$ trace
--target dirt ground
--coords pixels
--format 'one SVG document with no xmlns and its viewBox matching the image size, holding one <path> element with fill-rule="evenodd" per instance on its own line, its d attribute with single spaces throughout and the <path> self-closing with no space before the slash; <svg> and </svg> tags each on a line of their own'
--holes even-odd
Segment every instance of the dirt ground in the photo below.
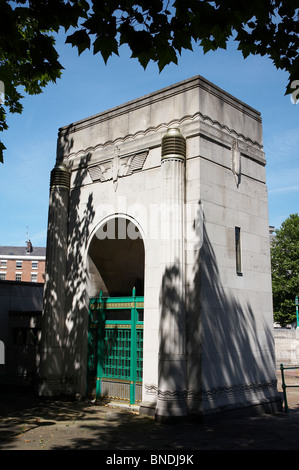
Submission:
<svg viewBox="0 0 299 470">
<path fill-rule="evenodd" d="M 118 456 L 125 450 L 131 455 L 139 455 L 140 451 L 182 453 L 191 452 L 196 456 L 199 450 L 299 450 L 299 388 L 291 388 L 290 385 L 299 385 L 299 369 L 285 373 L 287 387 L 287 402 L 289 411 L 253 417 L 224 419 L 201 423 L 167 424 L 158 423 L 152 418 L 140 415 L 136 412 L 117 406 L 102 406 L 88 402 L 48 401 L 33 398 L 29 393 L 17 394 L 0 394 L 0 450 L 90 450 L 115 451 L 110 455 Z M 281 373 L 277 371 L 278 390 L 282 396 Z"/>
</svg>

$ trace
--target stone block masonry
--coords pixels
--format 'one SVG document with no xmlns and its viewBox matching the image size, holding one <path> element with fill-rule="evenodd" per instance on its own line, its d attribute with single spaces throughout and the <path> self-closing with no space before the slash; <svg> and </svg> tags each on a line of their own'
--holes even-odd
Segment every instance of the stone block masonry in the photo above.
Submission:
<svg viewBox="0 0 299 470">
<path fill-rule="evenodd" d="M 260 113 L 201 77 L 197 76 L 59 129 L 54 186 L 51 182 L 48 239 L 49 266 L 46 276 L 46 290 L 49 294 L 45 299 L 43 357 L 41 367 L 44 394 L 70 393 L 82 395 L 86 393 L 89 299 L 102 293 L 110 297 L 131 295 L 133 287 L 144 297 L 142 398 L 139 410 L 153 413 L 158 420 L 180 419 L 192 415 L 204 416 L 227 411 L 251 412 L 277 410 L 281 405 L 276 386 L 267 192 L 261 118 Z"/>
</svg>

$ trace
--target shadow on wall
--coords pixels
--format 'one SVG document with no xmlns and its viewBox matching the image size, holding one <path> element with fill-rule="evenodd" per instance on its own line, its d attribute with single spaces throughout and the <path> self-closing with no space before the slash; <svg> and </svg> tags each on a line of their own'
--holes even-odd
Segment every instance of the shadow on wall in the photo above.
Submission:
<svg viewBox="0 0 299 470">
<path fill-rule="evenodd" d="M 80 160 L 80 166 L 76 173 L 70 200 L 69 212 L 70 216 L 69 220 L 68 249 L 67 280 L 66 314 L 64 372 L 64 376 L 68 378 L 71 382 L 71 390 L 75 385 L 75 389 L 78 390 L 77 377 L 73 377 L 75 372 L 79 372 L 79 376 L 86 382 L 87 335 L 88 333 L 88 310 L 89 298 L 86 289 L 88 272 L 87 274 L 85 267 L 85 261 L 87 246 L 90 234 L 90 229 L 95 216 L 95 210 L 93 202 L 93 194 L 90 193 L 86 201 L 81 201 L 81 187 L 87 174 L 87 165 L 92 155 L 88 154 Z"/>
<path fill-rule="evenodd" d="M 188 362 L 187 379 L 187 388 L 181 391 L 181 370 L 173 371 L 168 398 L 180 399 L 183 408 L 183 395 L 188 404 L 189 413 L 200 414 L 237 407 L 247 407 L 251 400 L 259 402 L 280 402 L 276 388 L 276 382 L 273 334 L 271 324 L 267 323 L 262 308 L 255 312 L 248 298 L 249 293 L 241 299 L 235 298 L 234 293 L 223 287 L 215 253 L 207 233 L 205 221 L 203 219 L 202 242 L 194 249 L 195 259 L 192 282 L 186 288 L 186 321 L 187 331 L 186 350 Z M 165 322 L 169 321 L 165 312 L 172 315 L 177 315 L 177 305 L 183 302 L 174 287 L 180 274 L 175 267 L 164 272 L 161 296 L 161 331 L 166 330 Z M 164 383 L 169 379 L 167 370 L 162 368 L 159 372 L 159 383 Z M 167 339 L 162 333 L 160 343 L 160 352 L 165 350 Z"/>
<path fill-rule="evenodd" d="M 82 201 L 80 189 L 87 174 L 87 165 L 92 155 L 88 154 L 82 158 L 70 191 L 65 188 L 51 191 L 50 196 L 47 249 L 47 275 L 44 296 L 43 335 L 43 359 L 40 372 L 42 383 L 45 376 L 49 378 L 63 379 L 64 393 L 71 392 L 74 386 L 78 388 L 76 373 L 82 366 L 81 361 L 82 354 L 77 348 L 82 346 L 82 338 L 86 332 L 82 329 L 87 317 L 87 305 L 84 287 L 86 280 L 86 273 L 84 267 L 84 252 L 86 248 L 89 235 L 89 229 L 95 215 L 93 204 L 93 195 L 89 194 L 87 201 Z M 67 133 L 64 139 L 58 146 L 57 155 L 57 161 L 62 160 L 62 155 L 70 152 L 73 145 L 73 140 Z"/>
</svg>

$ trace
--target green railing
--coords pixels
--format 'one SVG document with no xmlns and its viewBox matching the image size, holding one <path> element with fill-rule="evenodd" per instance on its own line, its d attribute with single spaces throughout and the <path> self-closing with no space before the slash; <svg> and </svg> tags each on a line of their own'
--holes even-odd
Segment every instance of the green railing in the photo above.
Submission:
<svg viewBox="0 0 299 470">
<path fill-rule="evenodd" d="M 136 401 L 136 385 L 141 385 L 143 365 L 143 318 L 144 298 L 136 295 L 134 288 L 131 297 L 103 297 L 101 292 L 99 297 L 90 298 L 89 312 L 88 355 L 88 381 L 89 393 L 91 388 L 91 384 L 95 379 L 95 393 L 97 400 L 108 393 L 103 391 L 103 384 L 109 384 L 110 390 L 108 395 L 127 400 L 133 405 Z"/>
<path fill-rule="evenodd" d="M 293 369 L 297 369 L 299 368 L 298 364 L 297 366 L 288 366 L 286 367 L 282 364 L 280 364 L 281 376 L 282 380 L 282 384 L 283 394 L 285 406 L 284 408 L 285 412 L 288 412 L 289 410 L 288 406 L 286 389 L 289 387 L 291 388 L 295 388 L 299 387 L 299 383 L 298 385 L 287 385 L 285 382 L 284 370 Z"/>
</svg>

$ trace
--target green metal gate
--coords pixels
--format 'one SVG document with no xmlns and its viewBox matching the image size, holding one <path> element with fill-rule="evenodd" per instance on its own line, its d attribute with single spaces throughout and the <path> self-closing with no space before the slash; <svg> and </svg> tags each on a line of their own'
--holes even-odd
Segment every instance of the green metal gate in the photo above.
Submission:
<svg viewBox="0 0 299 470">
<path fill-rule="evenodd" d="M 103 297 L 101 292 L 99 297 L 90 297 L 89 308 L 88 353 L 88 366 L 87 391 L 89 396 L 93 396 L 97 399 L 119 400 L 133 404 L 141 402 L 142 386 L 143 354 L 143 322 L 144 298 L 135 295 L 135 287 L 131 297 Z"/>
</svg>

